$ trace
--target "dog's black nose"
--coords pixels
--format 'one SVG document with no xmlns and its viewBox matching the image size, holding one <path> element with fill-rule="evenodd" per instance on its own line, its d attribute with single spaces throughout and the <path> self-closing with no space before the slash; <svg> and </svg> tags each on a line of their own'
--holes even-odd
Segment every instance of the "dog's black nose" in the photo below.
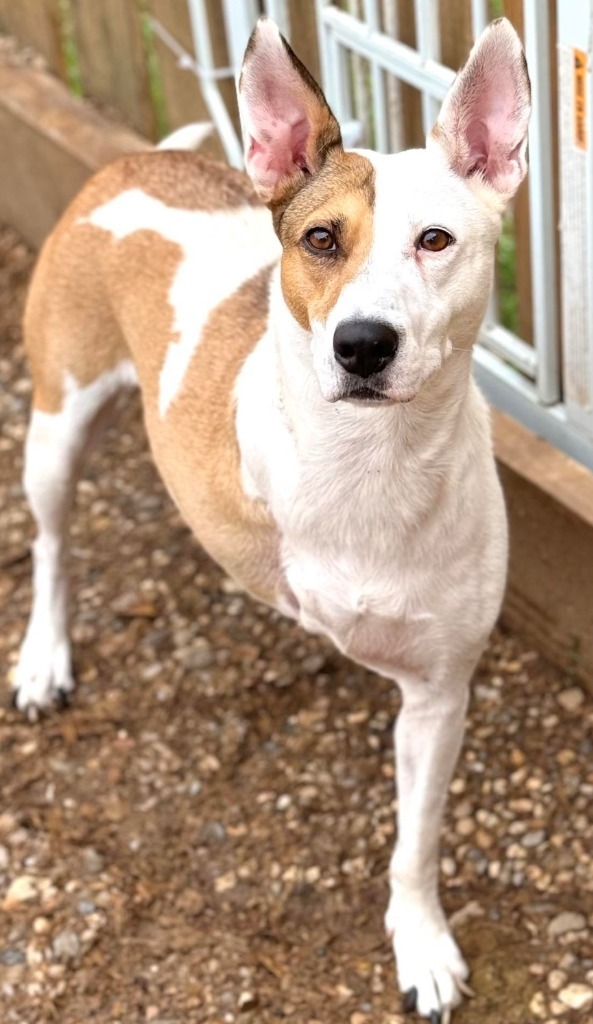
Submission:
<svg viewBox="0 0 593 1024">
<path fill-rule="evenodd" d="M 366 378 L 385 369 L 395 356 L 400 339 L 394 328 L 384 322 L 372 320 L 345 320 L 338 324 L 334 334 L 333 344 L 335 357 L 338 363 L 350 374 Z"/>
</svg>

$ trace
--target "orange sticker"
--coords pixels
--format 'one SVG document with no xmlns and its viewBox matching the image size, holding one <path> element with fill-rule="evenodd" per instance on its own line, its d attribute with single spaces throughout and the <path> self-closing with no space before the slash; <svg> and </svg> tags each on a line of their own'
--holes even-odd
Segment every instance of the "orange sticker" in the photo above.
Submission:
<svg viewBox="0 0 593 1024">
<path fill-rule="evenodd" d="M 581 150 L 587 150 L 587 53 L 578 49 L 573 48 L 574 115 L 574 145 Z"/>
</svg>

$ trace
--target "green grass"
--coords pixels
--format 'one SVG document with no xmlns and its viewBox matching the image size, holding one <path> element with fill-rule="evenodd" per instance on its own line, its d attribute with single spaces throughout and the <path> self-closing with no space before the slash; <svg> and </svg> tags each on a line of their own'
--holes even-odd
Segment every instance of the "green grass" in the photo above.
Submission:
<svg viewBox="0 0 593 1024">
<path fill-rule="evenodd" d="M 148 5 L 148 0 L 137 0 L 140 16 L 142 37 L 151 99 L 156 124 L 157 138 L 160 139 L 167 135 L 169 130 L 169 124 L 162 78 L 155 43 L 154 32 L 152 27 Z"/>
<path fill-rule="evenodd" d="M 162 79 L 149 12 L 148 0 L 135 0 L 139 14 L 148 83 L 158 139 L 168 134 L 169 127 Z M 77 44 L 73 11 L 73 0 L 58 0 L 58 9 L 63 60 L 67 85 L 72 93 L 77 96 L 84 96 L 83 81 Z"/>
<path fill-rule="evenodd" d="M 74 20 L 71 4 L 73 0 L 58 0 L 58 11 L 60 22 L 60 32 L 65 70 L 67 83 L 72 93 L 77 96 L 83 96 L 83 90 L 81 72 L 74 28 Z"/>
<path fill-rule="evenodd" d="M 514 221 L 512 215 L 508 214 L 503 217 L 503 225 L 498 247 L 497 260 L 497 268 L 499 311 L 502 324 L 509 330 L 516 333 L 518 329 L 518 297 L 516 283 L 516 242 Z"/>
<path fill-rule="evenodd" d="M 504 4 L 504 0 L 490 0 L 489 6 L 490 14 L 491 19 L 502 17 L 505 15 Z"/>
</svg>

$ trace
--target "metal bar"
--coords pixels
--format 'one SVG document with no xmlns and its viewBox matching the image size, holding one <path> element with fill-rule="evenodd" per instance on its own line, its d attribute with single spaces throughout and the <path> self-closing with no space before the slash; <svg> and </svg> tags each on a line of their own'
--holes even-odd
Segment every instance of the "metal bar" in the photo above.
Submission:
<svg viewBox="0 0 593 1024">
<path fill-rule="evenodd" d="M 588 392 L 590 399 L 593 394 L 593 238 L 591 228 L 591 218 L 593 218 L 593 157 L 590 138 L 586 159 L 586 208 L 588 213 L 587 234 L 587 260 L 588 326 L 589 373 Z M 593 58 L 591 33 L 593 29 L 593 11 L 589 11 L 590 29 L 588 51 L 587 97 L 588 121 L 586 129 L 590 135 L 593 127 L 593 70 L 591 64 Z M 590 403 L 587 412 L 589 430 L 593 429 L 593 410 Z"/>
<path fill-rule="evenodd" d="M 483 323 L 480 329 L 479 338 L 480 343 L 490 351 L 512 365 L 516 369 L 532 381 L 536 381 L 537 369 L 537 355 L 533 347 L 516 336 L 498 323 L 491 324 Z"/>
<path fill-rule="evenodd" d="M 426 60 L 440 61 L 440 36 L 438 12 L 435 0 L 414 0 L 415 19 L 417 47 L 421 57 Z M 425 136 L 431 131 L 438 117 L 439 109 L 439 104 L 431 94 L 423 89 L 422 94 L 422 102 L 423 124 Z"/>
<path fill-rule="evenodd" d="M 574 426 L 567 415 L 567 410 L 563 403 L 545 407 L 540 404 L 535 387 L 511 367 L 505 364 L 478 344 L 474 349 L 474 376 L 480 388 L 491 403 L 517 420 L 562 451 L 593 471 L 593 435 Z"/>
<path fill-rule="evenodd" d="M 340 124 L 353 120 L 353 109 L 346 50 L 340 45 L 339 41 L 333 33 L 328 40 L 328 49 L 330 57 L 330 76 L 332 100 L 332 110 Z"/>
<path fill-rule="evenodd" d="M 362 125 L 353 117 L 348 78 L 348 70 L 345 62 L 346 58 L 343 47 L 339 47 L 325 18 L 325 12 L 329 7 L 331 0 L 315 0 L 319 45 L 321 76 L 321 82 L 331 108 L 340 124 L 344 146 L 349 148 L 362 144 Z"/>
<path fill-rule="evenodd" d="M 233 65 L 236 74 L 240 71 L 247 43 L 258 17 L 258 7 L 253 0 L 243 0 L 239 3 L 234 0 L 221 0 L 225 31 L 231 64 Z"/>
<path fill-rule="evenodd" d="M 322 0 L 317 0 L 320 18 L 329 38 L 377 63 L 380 67 L 420 90 L 425 90 L 437 99 L 442 100 L 446 94 L 455 76 L 453 71 L 432 60 L 424 60 L 417 51 L 397 40 L 393 40 L 381 33 L 369 31 L 366 26 L 339 9 L 327 4 Z"/>
<path fill-rule="evenodd" d="M 243 168 L 243 151 L 226 107 L 216 83 L 208 74 L 216 70 L 213 58 L 210 35 L 210 29 L 204 0 L 188 0 L 188 4 L 195 50 L 199 65 L 206 74 L 198 78 L 201 87 L 203 98 L 213 122 L 218 132 L 229 163 L 238 168 Z"/>
<path fill-rule="evenodd" d="M 182 70 L 189 70 L 199 78 L 215 80 L 234 77 L 234 70 L 230 67 L 220 67 L 207 71 L 199 66 L 191 54 L 184 49 L 170 32 L 154 17 L 150 17 L 150 24 L 154 33 L 177 58 L 177 66 Z"/>
<path fill-rule="evenodd" d="M 385 74 L 374 60 L 371 65 L 371 80 L 374 109 L 374 147 L 380 152 L 385 153 L 389 152 L 389 133 L 387 109 Z M 364 0 L 364 16 L 370 31 L 381 32 L 381 27 L 378 8 L 378 0 Z"/>
<path fill-rule="evenodd" d="M 387 81 L 388 122 L 390 137 L 390 151 L 400 152 L 404 147 L 404 117 L 401 82 L 394 76 L 389 74 Z M 397 38 L 399 31 L 399 17 L 397 4 L 389 0 L 382 0 L 383 23 L 385 33 L 392 38 Z"/>
<path fill-rule="evenodd" d="M 536 380 L 538 364 L 537 354 L 532 346 L 523 341 L 514 334 L 498 324 L 488 324 L 484 323 L 480 329 L 479 340 L 487 349 L 505 361 L 510 363 L 517 370 L 533 381 Z"/>
<path fill-rule="evenodd" d="M 488 8 L 488 0 L 471 0 L 472 31 L 474 40 L 478 38 L 485 29 L 489 23 L 490 19 Z"/>
<path fill-rule="evenodd" d="M 265 0 L 264 4 L 264 8 L 266 15 L 274 20 L 283 35 L 290 40 L 290 20 L 288 6 L 286 0 Z"/>
<path fill-rule="evenodd" d="M 553 172 L 553 143 L 551 117 L 548 4 L 537 0 L 524 0 L 525 48 L 531 76 L 533 102 L 529 140 L 530 156 L 529 190 L 530 204 L 530 247 L 532 266 L 532 281 L 534 340 L 538 358 L 537 388 L 539 399 L 543 404 L 552 404 L 560 400 L 559 348 L 557 335 L 556 266 L 555 248 L 547 236 L 547 226 L 554 207 Z"/>
<path fill-rule="evenodd" d="M 368 85 L 368 64 L 363 58 L 356 54 L 351 54 L 350 77 L 353 108 L 357 119 L 363 128 L 365 145 L 370 145 L 372 141 L 372 132 L 374 128 L 371 106 L 372 99 Z M 361 14 L 361 4 L 364 0 L 346 0 L 349 13 L 359 19 Z"/>
<path fill-rule="evenodd" d="M 329 0 L 315 0 L 316 20 L 319 48 L 321 79 L 322 86 L 327 92 L 330 79 L 330 58 L 329 45 L 330 29 L 324 17 L 324 10 L 328 6 Z M 334 98 L 330 96 L 330 105 Z"/>
</svg>

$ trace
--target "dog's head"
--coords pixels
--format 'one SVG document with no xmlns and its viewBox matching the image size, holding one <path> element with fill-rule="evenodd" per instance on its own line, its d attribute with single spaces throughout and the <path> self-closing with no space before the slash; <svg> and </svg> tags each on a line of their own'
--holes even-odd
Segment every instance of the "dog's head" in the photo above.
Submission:
<svg viewBox="0 0 593 1024">
<path fill-rule="evenodd" d="M 340 129 L 321 91 L 270 20 L 260 20 L 248 45 L 239 86 L 239 100 L 246 146 L 246 167 L 256 189 L 270 207 L 282 248 L 281 280 L 285 303 L 310 338 L 312 361 L 323 396 L 330 401 L 396 402 L 412 400 L 428 377 L 440 368 L 453 349 L 471 346 L 486 308 L 502 211 L 526 173 L 526 140 L 530 106 L 529 80 L 521 42 L 508 20 L 496 20 L 479 39 L 445 99 L 440 116 L 425 148 L 388 156 L 343 150 Z"/>
</svg>

